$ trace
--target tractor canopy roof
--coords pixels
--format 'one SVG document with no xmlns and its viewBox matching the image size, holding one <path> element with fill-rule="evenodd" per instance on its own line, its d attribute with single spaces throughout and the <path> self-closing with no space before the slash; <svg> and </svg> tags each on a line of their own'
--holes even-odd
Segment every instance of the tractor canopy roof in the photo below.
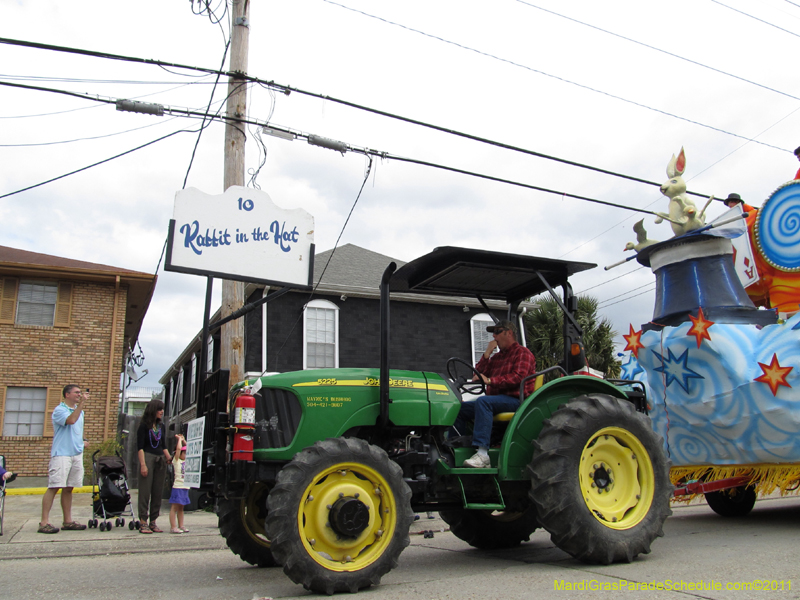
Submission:
<svg viewBox="0 0 800 600">
<path fill-rule="evenodd" d="M 446 296 L 479 296 L 484 299 L 504 300 L 509 304 L 540 294 L 548 289 L 542 278 L 553 288 L 563 285 L 573 274 L 596 267 L 595 264 L 448 246 L 436 248 L 428 254 L 418 258 L 398 269 L 391 279 L 390 288 L 392 292 L 405 292 Z"/>
</svg>

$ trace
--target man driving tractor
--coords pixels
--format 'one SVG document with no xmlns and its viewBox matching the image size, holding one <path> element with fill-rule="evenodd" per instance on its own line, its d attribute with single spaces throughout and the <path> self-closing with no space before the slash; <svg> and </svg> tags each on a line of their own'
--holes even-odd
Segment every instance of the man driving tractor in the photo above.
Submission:
<svg viewBox="0 0 800 600">
<path fill-rule="evenodd" d="M 490 468 L 490 458 L 488 454 L 493 416 L 499 413 L 516 411 L 520 405 L 520 383 L 526 377 L 535 373 L 536 369 L 535 358 L 531 351 L 517 342 L 516 335 L 516 326 L 512 321 L 503 320 L 485 329 L 493 334 L 493 340 L 489 342 L 483 355 L 475 367 L 486 386 L 486 395 L 479 397 L 473 402 L 463 402 L 454 426 L 460 435 L 466 431 L 466 423 L 473 420 L 473 447 L 477 448 L 476 454 L 463 462 L 464 466 L 475 468 Z M 525 385 L 525 397 L 534 391 L 535 379 L 531 378 Z M 493 354 L 497 347 L 500 351 Z"/>
</svg>

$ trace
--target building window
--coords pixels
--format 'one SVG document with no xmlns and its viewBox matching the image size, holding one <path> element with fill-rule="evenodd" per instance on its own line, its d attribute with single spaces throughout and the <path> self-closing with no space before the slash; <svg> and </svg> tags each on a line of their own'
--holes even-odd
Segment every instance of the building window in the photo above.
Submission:
<svg viewBox="0 0 800 600">
<path fill-rule="evenodd" d="M 486 313 L 481 313 L 472 317 L 470 321 L 471 329 L 471 339 L 473 358 L 473 364 L 477 364 L 486 349 L 488 344 L 493 338 L 492 334 L 486 331 L 487 326 L 493 325 L 493 319 Z"/>
<path fill-rule="evenodd" d="M 177 387 L 175 393 L 175 401 L 173 411 L 173 415 L 177 415 L 181 412 L 183 400 L 184 380 L 184 370 L 185 369 L 181 368 L 178 374 L 177 379 Z"/>
<path fill-rule="evenodd" d="M 58 288 L 56 284 L 52 284 L 40 282 L 26 282 L 22 281 L 19 287 L 16 324 L 28 325 L 53 326 L 55 321 L 55 313 L 58 294 Z"/>
<path fill-rule="evenodd" d="M 304 369 L 327 368 L 338 368 L 338 317 L 339 309 L 335 304 L 324 300 L 313 300 L 304 307 Z"/>
<path fill-rule="evenodd" d="M 193 370 L 187 363 L 181 371 L 183 380 L 181 407 L 181 411 L 188 409 L 191 405 L 192 401 L 192 392 L 194 388 L 192 378 L 193 374 Z"/>
<path fill-rule="evenodd" d="M 197 354 L 193 354 L 191 362 L 191 387 L 189 402 L 189 407 L 194 402 L 196 398 L 197 386 L 199 385 L 198 378 L 198 366 L 199 358 Z"/>
<path fill-rule="evenodd" d="M 214 372 L 213 366 L 214 354 L 214 340 L 213 336 L 209 336 L 208 339 L 207 360 L 206 369 L 206 374 L 204 374 L 204 380 L 210 374 Z"/>
<path fill-rule="evenodd" d="M 43 436 L 43 431 L 46 406 L 47 388 L 7 387 L 3 426 L 3 436 Z"/>
</svg>

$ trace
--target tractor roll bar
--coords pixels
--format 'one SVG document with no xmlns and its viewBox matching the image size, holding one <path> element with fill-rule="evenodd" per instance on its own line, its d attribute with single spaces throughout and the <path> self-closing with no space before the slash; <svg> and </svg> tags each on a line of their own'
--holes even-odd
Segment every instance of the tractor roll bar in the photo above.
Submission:
<svg viewBox="0 0 800 600">
<path fill-rule="evenodd" d="M 388 420 L 388 412 L 390 400 L 389 395 L 389 364 L 390 298 L 389 283 L 397 267 L 396 262 L 391 262 L 385 270 L 382 276 L 380 286 L 380 377 L 379 388 L 380 410 L 378 425 L 381 429 L 386 427 Z"/>
</svg>

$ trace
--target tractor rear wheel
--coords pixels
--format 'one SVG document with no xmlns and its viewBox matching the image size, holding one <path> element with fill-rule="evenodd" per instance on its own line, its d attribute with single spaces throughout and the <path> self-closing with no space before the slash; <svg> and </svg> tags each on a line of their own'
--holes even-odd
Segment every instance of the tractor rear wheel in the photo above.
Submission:
<svg viewBox="0 0 800 600">
<path fill-rule="evenodd" d="M 522 542 L 527 541 L 538 526 L 535 509 L 532 505 L 527 510 L 519 512 L 510 511 L 496 512 L 485 510 L 454 510 L 440 511 L 440 516 L 450 527 L 452 534 L 474 547 L 482 549 L 495 549 L 515 547 Z"/>
<path fill-rule="evenodd" d="M 414 517 L 410 504 L 411 492 L 398 465 L 390 461 L 385 451 L 357 438 L 336 438 L 319 441 L 299 453 L 279 473 L 268 500 L 270 509 L 267 519 L 267 529 L 275 557 L 291 580 L 314 592 L 329 594 L 336 592 L 353 592 L 379 583 L 382 576 L 396 566 L 399 555 L 410 542 L 409 529 Z"/>
<path fill-rule="evenodd" d="M 546 421 L 538 439 L 534 441 L 534 457 L 528 469 L 532 484 L 530 496 L 536 507 L 539 520 L 557 546 L 579 560 L 590 563 L 629 562 L 641 553 L 649 553 L 652 541 L 663 534 L 663 522 L 671 513 L 669 505 L 673 489 L 669 479 L 670 464 L 665 456 L 661 439 L 653 430 L 650 420 L 626 400 L 603 394 L 583 395 L 563 405 Z"/>
<path fill-rule="evenodd" d="M 735 488 L 705 493 L 705 498 L 710 508 L 718 514 L 724 517 L 740 517 L 745 516 L 750 513 L 753 508 L 757 498 L 755 490 L 752 486 L 742 486 Z"/>
<path fill-rule="evenodd" d="M 244 561 L 256 566 L 263 567 L 275 566 L 276 562 L 271 552 L 271 544 L 266 534 L 265 523 L 267 512 L 267 499 L 270 488 L 264 483 L 259 482 L 250 487 L 245 497 L 241 499 L 220 500 L 217 509 L 219 529 L 230 549 Z"/>
</svg>

